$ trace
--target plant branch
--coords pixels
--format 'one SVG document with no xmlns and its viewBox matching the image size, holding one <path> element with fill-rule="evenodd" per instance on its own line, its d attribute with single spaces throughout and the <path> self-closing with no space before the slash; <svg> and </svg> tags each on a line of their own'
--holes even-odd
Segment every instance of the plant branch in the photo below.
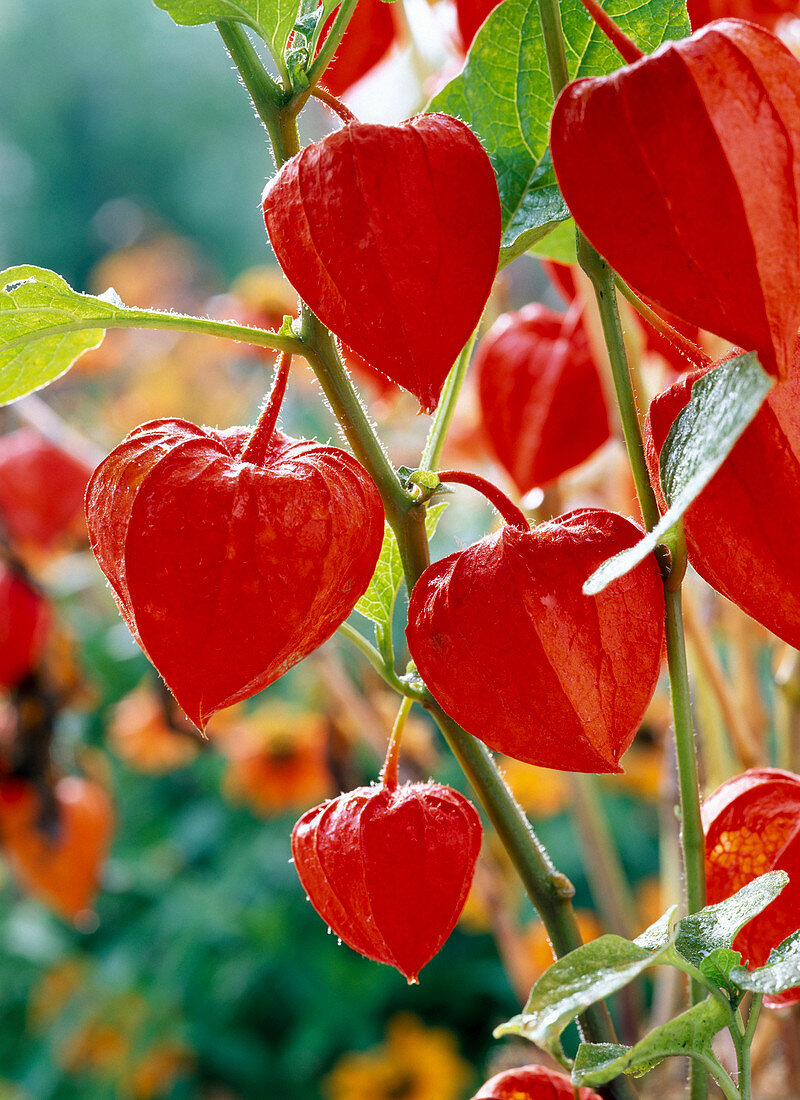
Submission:
<svg viewBox="0 0 800 1100">
<path fill-rule="evenodd" d="M 420 470 L 433 471 L 439 464 L 442 452 L 466 375 L 477 334 L 477 327 L 470 339 L 462 350 L 446 379 L 432 422 L 420 461 Z"/>
<path fill-rule="evenodd" d="M 686 1052 L 693 1061 L 703 1066 L 713 1076 L 720 1088 L 726 1100 L 742 1100 L 742 1096 L 728 1073 L 712 1053 L 686 1050 Z"/>
<path fill-rule="evenodd" d="M 163 330 L 220 337 L 255 346 L 293 354 L 305 355 L 304 346 L 298 338 L 252 327 L 204 318 L 156 311 L 132 310 L 115 316 L 99 318 L 91 317 L 52 326 L 46 329 L 39 329 L 2 342 L 3 351 L 11 350 L 39 340 L 85 330 L 139 329 L 148 330 Z"/>
<path fill-rule="evenodd" d="M 623 296 L 643 319 L 662 336 L 676 347 L 695 368 L 706 368 L 712 365 L 713 361 L 705 352 L 666 321 L 640 298 L 635 293 L 622 279 L 616 276 L 615 281 L 616 286 Z"/>
<path fill-rule="evenodd" d="M 338 627 L 337 633 L 346 639 L 357 648 L 386 683 L 400 693 L 409 695 L 408 685 L 404 683 L 397 676 L 394 669 L 388 666 L 379 650 L 368 641 L 356 628 L 345 622 Z"/>
<path fill-rule="evenodd" d="M 224 21 L 216 24 L 219 33 L 234 63 L 260 117 L 271 137 L 282 102 L 284 92 L 274 82 L 264 68 L 260 58 L 245 30 L 239 23 Z M 279 64 L 282 77 L 288 90 L 288 74 L 281 58 Z"/>
<path fill-rule="evenodd" d="M 323 44 L 316 57 L 309 68 L 307 76 L 311 88 L 318 83 L 329 63 L 332 59 L 346 30 L 350 20 L 356 9 L 357 0 L 344 0 Z M 310 92 L 310 88 L 297 98 L 295 110 L 299 110 Z"/>
</svg>

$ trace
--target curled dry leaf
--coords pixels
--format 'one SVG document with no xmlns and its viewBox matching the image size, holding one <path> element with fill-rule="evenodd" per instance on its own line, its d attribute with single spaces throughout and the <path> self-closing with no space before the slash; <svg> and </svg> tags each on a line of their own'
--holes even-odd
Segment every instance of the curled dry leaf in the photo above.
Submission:
<svg viewBox="0 0 800 1100">
<path fill-rule="evenodd" d="M 136 428 L 98 467 L 87 490 L 87 518 L 94 554 L 110 583 L 124 620 L 191 720 L 202 730 L 213 712 L 254 695 L 327 640 L 350 613 L 371 579 L 383 538 L 383 508 L 375 485 L 354 457 L 335 447 L 293 439 L 274 429 L 278 404 L 274 393 L 256 428 L 206 429 L 182 420 L 156 420 Z"/>
<path fill-rule="evenodd" d="M 610 265 L 639 293 L 682 319 L 756 352 L 765 370 L 783 377 L 788 373 L 800 321 L 800 64 L 778 39 L 760 27 L 734 20 L 720 20 L 680 42 L 666 44 L 651 55 L 608 76 L 579 80 L 567 86 L 557 101 L 552 124 L 551 148 L 558 183 L 579 227 Z"/>
<path fill-rule="evenodd" d="M 104 859 L 112 838 L 114 819 L 113 808 L 107 794 L 99 784 L 86 778 L 70 776 L 59 780 L 55 788 L 56 821 L 41 823 L 41 800 L 34 787 L 21 780 L 7 780 L 0 787 L 0 844 L 11 869 L 22 887 L 67 920 L 73 921 L 90 908 L 96 893 Z"/>
<path fill-rule="evenodd" d="M 19 573 L 0 561 L 0 688 L 12 688 L 34 670 L 41 656 L 47 639 L 50 616 L 48 607 L 44 600 Z"/>
<path fill-rule="evenodd" d="M 296 824 L 292 834 L 292 852 L 298 875 L 315 909 L 339 938 L 365 957 L 396 967 L 411 983 L 448 938 L 466 901 L 481 842 L 481 823 L 472 805 L 455 790 L 435 783 L 415 783 L 389 789 L 385 786 L 361 787 L 308 811 Z"/>
<path fill-rule="evenodd" d="M 740 931 L 733 945 L 750 969 L 765 965 L 772 949 L 797 930 L 800 907 L 800 776 L 779 769 L 761 768 L 750 770 L 725 782 L 703 803 L 702 814 L 705 836 L 705 857 L 708 904 L 714 904 L 731 896 L 754 878 L 774 870 L 787 871 L 790 882 L 775 900 Z M 766 996 L 764 1003 L 769 1007 L 779 1007 L 800 1002 L 800 987 L 779 994 Z"/>
<path fill-rule="evenodd" d="M 465 124 L 444 114 L 427 114 L 395 126 L 351 123 L 293 157 L 267 186 L 263 199 L 264 218 L 271 243 L 286 277 L 323 323 L 371 366 L 415 395 L 426 412 L 436 406 L 445 377 L 480 319 L 496 273 L 500 242 L 500 203 L 492 165 L 480 142 Z"/>
<path fill-rule="evenodd" d="M 574 511 L 531 530 L 509 525 L 466 549 L 442 559 L 425 571 L 411 594 L 407 637 L 411 654 L 424 681 L 444 711 L 491 748 L 528 763 L 567 771 L 620 772 L 619 760 L 633 738 L 657 684 L 663 648 L 663 589 L 657 562 L 651 556 L 596 597 L 583 596 L 582 585 L 598 564 L 641 539 L 641 530 L 625 517 L 601 509 Z"/>
<path fill-rule="evenodd" d="M 600 377 L 578 315 L 560 315 L 535 302 L 519 311 L 501 316 L 481 341 L 475 357 L 482 420 L 493 449 L 521 494 L 550 482 L 587 459 L 609 438 L 608 416 Z"/>
<path fill-rule="evenodd" d="M 83 518 L 83 502 L 85 490 L 92 471 L 90 466 L 62 448 L 55 445 L 32 429 L 22 428 L 0 438 L 0 525 L 14 542 L 23 547 L 33 547 L 46 551 L 52 549 L 69 536 L 82 535 L 85 541 L 85 526 Z"/>
<path fill-rule="evenodd" d="M 713 479 L 689 507 L 683 521 L 689 560 L 697 572 L 714 588 L 792 646 L 800 647 L 800 591 L 797 584 L 797 550 L 800 540 L 800 371 L 771 389 L 763 405 Z M 689 400 L 694 383 L 706 372 L 698 371 L 684 376 L 651 402 L 646 421 L 645 448 L 652 483 L 665 508 L 659 473 L 659 455 L 673 422 Z"/>
<path fill-rule="evenodd" d="M 566 1075 L 539 1065 L 530 1065 L 503 1072 L 493 1077 L 480 1088 L 472 1100 L 577 1100 L 600 1100 L 598 1094 L 588 1088 L 575 1089 Z"/>
</svg>

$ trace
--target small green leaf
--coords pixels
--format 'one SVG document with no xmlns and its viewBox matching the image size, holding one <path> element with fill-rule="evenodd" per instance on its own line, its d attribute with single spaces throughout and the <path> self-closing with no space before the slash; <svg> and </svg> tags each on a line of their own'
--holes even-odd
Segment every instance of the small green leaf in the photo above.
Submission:
<svg viewBox="0 0 800 1100">
<path fill-rule="evenodd" d="M 672 948 L 669 942 L 657 950 L 652 951 L 615 935 L 604 935 L 562 957 L 546 970 L 535 983 L 523 1012 L 496 1029 L 494 1035 L 517 1034 L 548 1049 L 552 1047 L 570 1021 L 591 1005 L 624 987 L 645 969 L 660 962 Z"/>
<path fill-rule="evenodd" d="M 559 263 L 571 265 L 577 264 L 576 239 L 576 226 L 573 219 L 569 218 L 558 225 L 531 246 L 530 252 L 538 258 L 552 260 Z"/>
<path fill-rule="evenodd" d="M 578 1048 L 572 1073 L 572 1083 L 577 1086 L 602 1086 L 622 1073 L 638 1077 L 647 1073 L 667 1057 L 686 1055 L 692 1051 L 705 1052 L 715 1034 L 731 1022 L 730 1010 L 716 997 L 710 997 L 699 1004 L 652 1031 L 632 1048 L 608 1044 L 583 1044 Z"/>
<path fill-rule="evenodd" d="M 396 538 L 390 526 L 386 523 L 382 548 L 374 574 L 366 591 L 355 606 L 355 610 L 381 628 L 386 628 L 391 623 L 396 596 L 403 578 L 402 560 Z M 426 509 L 425 521 L 427 534 L 430 539 L 434 534 L 440 518 L 448 502 L 443 502 Z"/>
<path fill-rule="evenodd" d="M 718 365 L 694 384 L 689 402 L 676 419 L 667 437 L 660 456 L 662 486 L 669 508 L 655 528 L 632 547 L 603 562 L 583 585 L 585 595 L 596 595 L 614 580 L 629 572 L 667 539 L 687 509 L 718 471 L 740 437 L 758 412 L 774 381 L 760 366 L 755 352 L 749 352 Z"/>
<path fill-rule="evenodd" d="M 731 981 L 740 989 L 765 994 L 774 995 L 800 986 L 800 930 L 791 935 L 772 951 L 765 965 L 752 971 L 736 966 L 730 973 Z"/>
<path fill-rule="evenodd" d="M 728 899 L 682 919 L 677 926 L 675 948 L 682 957 L 695 966 L 700 966 L 703 960 L 719 949 L 731 948 L 734 940 L 742 927 L 766 908 L 780 893 L 789 881 L 788 875 L 782 871 L 772 871 L 753 880 Z"/>
<path fill-rule="evenodd" d="M 741 954 L 728 948 L 717 948 L 700 961 L 699 968 L 705 977 L 719 988 L 725 990 L 731 998 L 735 1000 L 738 994 L 736 989 L 729 976 L 733 968 L 739 965 L 741 961 Z"/>
<path fill-rule="evenodd" d="M 82 354 L 99 346 L 105 335 L 103 321 L 118 311 L 117 296 L 94 297 L 75 293 L 61 277 L 48 270 L 22 265 L 0 273 L 0 404 L 6 404 L 45 386 L 65 373 Z M 90 329 L 81 324 L 71 331 L 74 321 L 97 320 L 97 326 Z"/>
<path fill-rule="evenodd" d="M 154 0 L 158 8 L 167 12 L 177 24 L 185 26 L 197 26 L 209 23 L 230 21 L 240 23 L 251 28 L 263 39 L 276 59 L 282 58 L 298 12 L 298 0 Z"/>
<path fill-rule="evenodd" d="M 461 118 L 479 135 L 493 163 L 500 193 L 503 222 L 501 266 L 531 247 L 570 215 L 556 184 L 548 147 L 553 100 L 537 0 L 505 0 L 487 19 L 472 45 L 463 71 L 433 99 L 428 110 L 441 111 Z M 684 0 L 607 0 L 602 5 L 639 47 L 649 54 L 667 39 L 680 39 L 690 33 Z M 561 13 L 570 79 L 607 74 L 621 67 L 621 59 L 578 0 L 562 0 Z"/>
</svg>

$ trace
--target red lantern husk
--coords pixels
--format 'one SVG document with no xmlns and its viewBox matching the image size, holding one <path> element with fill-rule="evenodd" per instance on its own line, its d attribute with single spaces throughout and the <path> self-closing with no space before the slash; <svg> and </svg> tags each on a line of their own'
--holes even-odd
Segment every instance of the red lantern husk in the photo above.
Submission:
<svg viewBox="0 0 800 1100">
<path fill-rule="evenodd" d="M 455 790 L 435 783 L 417 783 L 391 788 L 376 786 L 356 789 L 305 813 L 292 832 L 292 852 L 297 872 L 313 906 L 338 937 L 365 957 L 396 967 L 411 983 L 447 939 L 466 901 L 481 842 L 481 823 L 472 805 Z"/>
<path fill-rule="evenodd" d="M 576 510 L 531 530 L 509 525 L 472 546 L 431 565 L 417 583 L 411 596 L 407 637 L 411 654 L 430 691 L 446 712 L 489 747 L 526 762 L 567 771 L 620 772 L 619 759 L 632 740 L 655 689 L 662 658 L 664 601 L 660 571 L 652 555 L 596 597 L 583 596 L 582 584 L 603 561 L 640 540 L 642 531 L 623 516 L 597 509 Z"/>
</svg>

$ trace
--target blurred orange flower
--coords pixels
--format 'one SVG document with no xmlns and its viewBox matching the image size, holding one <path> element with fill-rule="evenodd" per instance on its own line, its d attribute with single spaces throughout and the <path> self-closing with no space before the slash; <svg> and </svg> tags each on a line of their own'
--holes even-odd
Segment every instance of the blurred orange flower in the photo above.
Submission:
<svg viewBox="0 0 800 1100">
<path fill-rule="evenodd" d="M 136 1065 L 125 1086 L 125 1093 L 135 1100 L 152 1100 L 163 1095 L 169 1091 L 174 1081 L 188 1066 L 190 1059 L 189 1051 L 177 1041 L 154 1044 Z"/>
<path fill-rule="evenodd" d="M 365 1052 L 353 1052 L 343 1056 L 325 1081 L 325 1094 L 332 1100 L 396 1100 L 399 1096 L 406 1100 L 458 1100 L 471 1077 L 470 1067 L 459 1055 L 455 1037 L 445 1029 L 425 1027 L 415 1016 L 397 1015 L 388 1025 L 386 1041 L 380 1046 Z"/>
<path fill-rule="evenodd" d="M 327 740 L 325 722 L 320 716 L 282 706 L 269 706 L 242 717 L 226 730 L 220 746 L 229 759 L 224 782 L 224 794 L 233 801 L 245 803 L 258 814 L 267 815 L 293 809 L 306 808 L 321 800 L 331 792 L 332 780 L 327 762 Z"/>
<path fill-rule="evenodd" d="M 540 768 L 511 758 L 502 758 L 500 765 L 505 778 L 518 802 L 525 811 L 537 817 L 545 817 L 554 815 L 560 812 L 569 804 L 569 788 L 563 775 L 551 769 Z"/>
<path fill-rule="evenodd" d="M 108 741 L 113 751 L 127 763 L 142 772 L 157 774 L 167 772 L 190 763 L 198 755 L 199 745 L 188 729 L 185 733 L 170 725 L 163 700 L 158 691 L 145 681 L 121 700 L 113 709 L 108 728 Z"/>
</svg>

